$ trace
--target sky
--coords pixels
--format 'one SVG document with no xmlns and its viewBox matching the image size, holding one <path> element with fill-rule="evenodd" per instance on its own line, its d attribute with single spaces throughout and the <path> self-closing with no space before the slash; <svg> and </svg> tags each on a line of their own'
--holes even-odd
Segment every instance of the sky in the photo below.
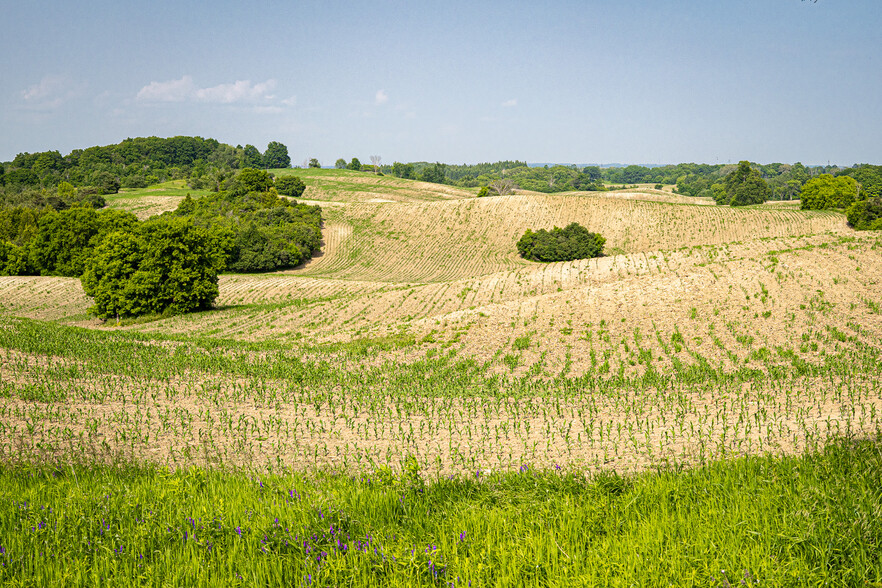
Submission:
<svg viewBox="0 0 882 588">
<path fill-rule="evenodd" d="M 128 137 L 192 135 L 264 149 L 270 140 L 285 143 L 295 164 L 312 157 L 329 166 L 338 158 L 381 156 L 384 163 L 418 161 L 473 163 L 510 159 L 565 163 L 723 163 L 740 161 L 828 164 L 882 163 L 882 6 L 878 0 L 611 0 L 486 2 L 479 0 L 350 2 L 341 0 L 230 2 L 92 0 L 85 2 L 32 0 L 7 3 L 0 25 L 0 161 L 10 161 L 18 152 L 61 151 L 117 143 Z"/>
</svg>

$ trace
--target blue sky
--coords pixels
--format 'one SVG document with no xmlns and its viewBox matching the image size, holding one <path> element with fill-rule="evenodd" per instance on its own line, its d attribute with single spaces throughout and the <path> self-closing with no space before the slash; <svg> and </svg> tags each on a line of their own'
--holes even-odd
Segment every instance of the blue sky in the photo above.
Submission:
<svg viewBox="0 0 882 588">
<path fill-rule="evenodd" d="M 428 160 L 455 163 L 518 159 L 534 162 L 621 163 L 735 162 L 882 163 L 882 6 L 878 0 L 733 0 L 726 2 L 708 0 L 492 2 L 450 0 L 443 3 L 383 1 L 189 2 L 185 0 L 68 2 L 34 0 L 6 5 L 0 29 L 0 160 L 8 161 L 21 151 L 69 150 L 140 136 L 200 135 L 235 145 L 252 143 L 262 151 L 272 139 L 286 143 L 295 163 L 314 156 L 327 166 L 339 158 L 382 156 L 384 162 Z"/>
</svg>

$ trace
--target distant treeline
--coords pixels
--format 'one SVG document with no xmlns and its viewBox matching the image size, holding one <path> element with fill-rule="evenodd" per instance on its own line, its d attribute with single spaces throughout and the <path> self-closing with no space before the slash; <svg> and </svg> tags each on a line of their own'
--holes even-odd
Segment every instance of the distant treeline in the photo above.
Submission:
<svg viewBox="0 0 882 588">
<path fill-rule="evenodd" d="M 465 187 L 482 187 L 504 179 L 511 180 L 520 189 L 549 193 L 571 191 L 602 190 L 609 186 L 627 186 L 637 184 L 655 184 L 674 187 L 675 193 L 698 197 L 715 197 L 713 185 L 724 186 L 726 178 L 738 169 L 738 164 L 704 164 L 686 163 L 653 167 L 634 165 L 613 168 L 564 166 L 529 167 L 526 162 L 514 160 L 470 165 L 455 165 L 427 162 L 397 163 L 380 167 L 383 172 L 394 176 Z M 882 196 L 882 166 L 859 164 L 852 167 L 824 166 L 808 167 L 798 162 L 794 164 L 772 163 L 766 165 L 750 163 L 750 168 L 756 170 L 769 187 L 769 200 L 790 200 L 799 199 L 802 186 L 809 180 L 822 174 L 854 176 L 867 198 Z"/>
<path fill-rule="evenodd" d="M 231 180 L 236 170 L 246 168 L 287 168 L 291 166 L 287 146 L 278 142 L 270 142 L 265 152 L 261 153 L 252 145 L 234 147 L 214 140 L 197 137 L 178 136 L 169 138 L 154 137 L 127 139 L 116 145 L 100 146 L 74 150 L 64 157 L 57 151 L 18 154 L 13 160 L 0 166 L 0 198 L 4 204 L 24 204 L 44 200 L 63 181 L 85 193 L 112 194 L 123 188 L 141 188 L 172 179 L 187 179 L 191 187 L 216 190 L 224 189 L 224 183 Z M 64 203 L 59 200 L 49 205 Z"/>
</svg>

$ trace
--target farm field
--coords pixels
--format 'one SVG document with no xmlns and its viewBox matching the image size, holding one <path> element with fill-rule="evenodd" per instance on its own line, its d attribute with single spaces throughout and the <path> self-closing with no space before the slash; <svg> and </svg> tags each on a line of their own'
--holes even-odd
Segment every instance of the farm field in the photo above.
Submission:
<svg viewBox="0 0 882 588">
<path fill-rule="evenodd" d="M 19 505 L 0 514 L 0 582 L 89 584 L 115 566 L 143 576 L 144 585 L 234 583 L 349 585 L 566 585 L 736 585 L 871 585 L 882 580 L 879 471 L 882 419 L 882 234 L 851 231 L 841 213 L 801 211 L 791 203 L 730 209 L 645 187 L 605 193 L 522 194 L 477 199 L 472 191 L 345 170 L 297 170 L 308 187 L 303 200 L 323 205 L 323 253 L 297 269 L 268 274 L 223 274 L 214 310 L 119 324 L 91 319 L 88 300 L 76 278 L 0 277 L 0 498 Z M 520 259 L 513 244 L 524 231 L 577 222 L 606 237 L 606 257 L 542 265 Z M 94 565 L 37 574 L 35 564 L 6 554 L 62 545 L 74 536 L 90 537 L 74 559 Z M 182 195 L 163 192 L 122 194 L 109 205 L 147 216 L 175 207 Z M 63 521 L 114 512 L 111 527 Z M 42 535 L 13 531 L 42 523 L 63 529 Z M 642 552 L 665 565 L 647 566 L 635 555 Z M 550 501 L 534 514 L 523 511 L 544 497 Z M 34 509 L 55 504 L 51 517 Z M 50 464 L 28 478 L 35 464 Z"/>
</svg>

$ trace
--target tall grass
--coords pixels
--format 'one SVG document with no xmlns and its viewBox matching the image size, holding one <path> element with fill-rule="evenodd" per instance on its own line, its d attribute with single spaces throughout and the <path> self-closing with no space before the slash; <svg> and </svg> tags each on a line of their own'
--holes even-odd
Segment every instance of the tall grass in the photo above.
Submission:
<svg viewBox="0 0 882 588">
<path fill-rule="evenodd" d="M 140 585 L 145 586 L 451 586 L 870 586 L 882 580 L 882 441 L 842 441 L 801 457 L 751 457 L 680 472 L 667 470 L 626 477 L 606 473 L 589 478 L 564 470 L 489 473 L 425 480 L 416 466 L 360 476 L 291 473 L 259 476 L 189 468 L 176 471 L 132 465 L 109 466 L 3 467 L 0 471 L 0 584 L 14 586 Z"/>
</svg>

